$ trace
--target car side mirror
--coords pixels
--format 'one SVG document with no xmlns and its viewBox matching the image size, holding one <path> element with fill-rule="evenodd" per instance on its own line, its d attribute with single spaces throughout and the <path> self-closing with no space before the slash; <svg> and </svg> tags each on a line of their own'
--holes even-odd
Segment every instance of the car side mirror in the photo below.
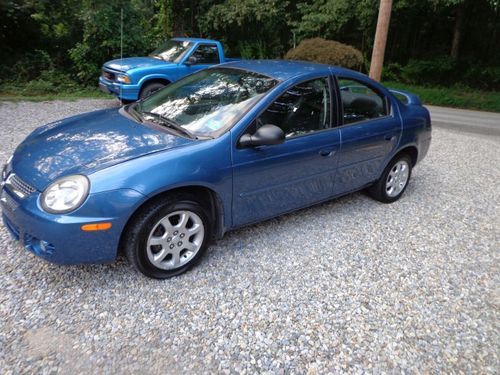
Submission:
<svg viewBox="0 0 500 375">
<path fill-rule="evenodd" d="M 277 126 L 270 124 L 261 126 L 253 135 L 248 134 L 244 134 L 240 139 L 239 144 L 240 147 L 252 147 L 268 145 L 275 145 L 283 143 L 285 139 L 285 135 L 282 129 Z"/>
<path fill-rule="evenodd" d="M 184 64 L 189 66 L 194 65 L 196 65 L 198 63 L 198 59 L 195 56 L 191 55 L 185 62 Z"/>
</svg>

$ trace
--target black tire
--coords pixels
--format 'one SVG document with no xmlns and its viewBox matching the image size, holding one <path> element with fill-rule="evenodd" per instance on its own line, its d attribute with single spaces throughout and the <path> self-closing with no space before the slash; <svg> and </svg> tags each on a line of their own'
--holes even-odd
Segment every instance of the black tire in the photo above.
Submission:
<svg viewBox="0 0 500 375">
<path fill-rule="evenodd" d="M 404 154 L 400 154 L 395 157 L 388 165 L 377 182 L 372 186 L 368 189 L 368 193 L 375 199 L 381 202 L 386 203 L 391 203 L 401 198 L 407 187 L 409 183 L 411 177 L 412 167 L 412 163 L 411 159 L 408 155 Z M 398 163 L 405 163 L 408 169 L 407 174 L 408 176 L 405 184 L 401 191 L 394 195 L 391 195 L 388 190 L 388 182 L 389 174 L 391 173 Z"/>
<path fill-rule="evenodd" d="M 141 210 L 132 220 L 127 226 L 122 241 L 122 247 L 127 258 L 132 265 L 145 276 L 158 279 L 164 279 L 179 275 L 185 272 L 195 265 L 200 260 L 207 248 L 212 235 L 212 227 L 207 210 L 192 196 L 175 194 L 163 200 L 154 202 Z M 188 211 L 197 215 L 201 220 L 203 224 L 204 235 L 201 246 L 192 258 L 184 264 L 174 269 L 162 269 L 154 265 L 150 260 L 148 253 L 148 239 L 151 233 L 161 219 L 177 211 Z M 178 240 L 174 239 L 170 244 L 172 244 Z"/>
<path fill-rule="evenodd" d="M 139 99 L 143 99 L 149 96 L 155 92 L 167 86 L 163 83 L 157 82 L 152 82 L 143 86 L 140 92 L 140 94 Z"/>
</svg>

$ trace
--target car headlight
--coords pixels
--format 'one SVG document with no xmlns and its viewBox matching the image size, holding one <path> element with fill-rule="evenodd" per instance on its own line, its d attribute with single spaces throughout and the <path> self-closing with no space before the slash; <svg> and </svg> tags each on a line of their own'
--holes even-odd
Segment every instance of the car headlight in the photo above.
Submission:
<svg viewBox="0 0 500 375">
<path fill-rule="evenodd" d="M 131 83 L 130 78 L 126 75 L 117 75 L 116 79 L 118 82 L 127 84 Z"/>
<path fill-rule="evenodd" d="M 58 214 L 67 213 L 79 208 L 88 195 L 90 184 L 88 179 L 82 175 L 72 175 L 61 178 L 57 180 L 46 188 L 41 197 L 41 206 L 46 212 Z"/>
</svg>

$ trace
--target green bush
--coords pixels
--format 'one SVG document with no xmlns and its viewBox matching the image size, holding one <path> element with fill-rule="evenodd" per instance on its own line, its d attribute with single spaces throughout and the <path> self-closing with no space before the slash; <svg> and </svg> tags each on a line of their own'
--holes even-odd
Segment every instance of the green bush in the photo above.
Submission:
<svg viewBox="0 0 500 375">
<path fill-rule="evenodd" d="M 500 90 L 500 67 L 492 67 L 478 66 L 475 62 L 459 61 L 454 60 L 448 57 L 441 57 L 431 60 L 411 60 L 404 66 L 398 63 L 390 63 L 383 70 L 383 81 L 398 81 L 403 83 L 433 86 L 466 86 L 486 90 Z"/>
<path fill-rule="evenodd" d="M 254 41 L 238 41 L 237 47 L 238 55 L 239 56 L 244 59 L 264 59 L 272 53 L 267 49 L 265 41 L 260 40 L 256 40 Z"/>
<path fill-rule="evenodd" d="M 7 80 L 14 78 L 19 81 L 28 81 L 34 79 L 39 76 L 41 71 L 53 69 L 54 65 L 50 55 L 46 51 L 40 50 L 35 50 L 32 52 L 25 53 L 9 70 L 9 68 L 2 72 L 3 77 Z"/>
<path fill-rule="evenodd" d="M 385 81 L 402 81 L 402 73 L 403 67 L 401 64 L 397 63 L 390 63 L 383 67 L 383 73 L 382 80 Z"/>
<path fill-rule="evenodd" d="M 18 80 L 13 80 L 5 83 L 0 86 L 0 91 L 10 93 L 14 93 L 22 95 L 31 96 L 53 94 L 68 93 L 81 91 L 83 87 L 74 81 L 70 75 L 53 70 L 45 70 L 36 78 L 24 83 Z"/>
<path fill-rule="evenodd" d="M 410 60 L 408 64 L 402 69 L 401 74 L 402 77 L 405 82 L 415 84 L 426 82 L 430 84 L 451 84 L 455 81 L 459 80 L 460 75 L 458 71 L 458 66 L 455 60 L 447 57 L 443 57 L 432 60 Z"/>
<path fill-rule="evenodd" d="M 286 59 L 312 61 L 315 62 L 346 67 L 346 68 L 359 70 L 363 63 L 363 57 L 361 52 L 354 47 L 330 40 L 326 40 L 321 38 L 314 38 L 312 39 L 305 39 L 295 48 L 293 48 L 286 53 L 285 58 Z"/>
<path fill-rule="evenodd" d="M 500 66 L 493 67 L 475 66 L 475 65 L 469 67 L 465 72 L 463 78 L 465 83 L 472 87 L 476 87 L 481 89 L 500 90 Z"/>
</svg>

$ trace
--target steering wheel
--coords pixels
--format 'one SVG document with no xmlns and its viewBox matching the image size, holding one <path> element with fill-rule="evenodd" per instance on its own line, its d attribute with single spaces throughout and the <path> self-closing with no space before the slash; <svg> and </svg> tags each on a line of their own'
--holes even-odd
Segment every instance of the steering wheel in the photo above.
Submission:
<svg viewBox="0 0 500 375">
<path fill-rule="evenodd" d="M 295 117 L 297 112 L 300 110 L 304 101 L 304 97 L 302 96 L 301 95 L 297 101 L 291 105 L 292 110 L 289 111 L 285 117 L 284 121 L 283 122 L 283 126 L 288 130 L 284 133 L 286 133 L 294 128 L 294 124 L 292 122 L 293 117 Z"/>
</svg>

